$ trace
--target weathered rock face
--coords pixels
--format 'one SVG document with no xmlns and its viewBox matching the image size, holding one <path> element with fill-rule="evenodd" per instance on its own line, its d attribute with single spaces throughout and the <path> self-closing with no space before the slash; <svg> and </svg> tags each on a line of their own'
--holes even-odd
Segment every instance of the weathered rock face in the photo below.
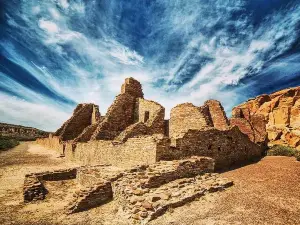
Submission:
<svg viewBox="0 0 300 225">
<path fill-rule="evenodd" d="M 35 128 L 22 126 L 18 125 L 8 124 L 4 123 L 0 123 L 0 136 L 1 136 L 18 139 L 19 140 L 35 140 L 38 138 L 47 137 L 49 134 L 49 132 L 46 132 Z"/>
<path fill-rule="evenodd" d="M 293 147 L 299 148 L 300 142 L 300 87 L 287 89 L 268 95 L 262 95 L 248 101 L 234 108 L 232 114 L 231 125 L 237 125 L 243 133 L 247 134 L 252 141 L 257 142 L 262 142 L 268 139 L 270 145 L 277 144 L 287 145 Z"/>
</svg>

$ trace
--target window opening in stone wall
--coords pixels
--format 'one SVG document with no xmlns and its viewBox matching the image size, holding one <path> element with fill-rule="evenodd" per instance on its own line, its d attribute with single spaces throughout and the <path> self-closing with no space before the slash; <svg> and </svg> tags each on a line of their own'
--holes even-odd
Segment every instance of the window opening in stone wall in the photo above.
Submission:
<svg viewBox="0 0 300 225">
<path fill-rule="evenodd" d="M 150 115 L 149 111 L 145 111 L 144 118 L 144 123 L 146 123 L 149 119 Z"/>
</svg>

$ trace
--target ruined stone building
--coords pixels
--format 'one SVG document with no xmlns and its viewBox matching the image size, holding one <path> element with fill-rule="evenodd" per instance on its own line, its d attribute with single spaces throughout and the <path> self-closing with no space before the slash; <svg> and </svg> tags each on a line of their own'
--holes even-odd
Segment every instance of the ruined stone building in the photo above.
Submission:
<svg viewBox="0 0 300 225">
<path fill-rule="evenodd" d="M 127 78 L 121 88 L 121 93 L 117 96 L 105 115 L 100 114 L 98 106 L 91 104 L 79 104 L 75 109 L 71 118 L 67 121 L 52 135 L 45 139 L 39 139 L 38 143 L 45 145 L 58 151 L 67 158 L 85 165 L 93 165 L 106 163 L 125 168 L 141 164 L 149 164 L 164 160 L 183 159 L 192 156 L 206 156 L 211 157 L 215 160 L 217 169 L 222 169 L 262 156 L 262 149 L 252 141 L 236 127 L 231 126 L 220 102 L 213 100 L 206 101 L 204 105 L 199 107 L 189 103 L 185 103 L 178 105 L 171 110 L 170 120 L 165 120 L 165 108 L 154 101 L 145 100 L 141 84 L 133 78 Z"/>
<path fill-rule="evenodd" d="M 69 160 L 73 161 L 82 166 L 64 170 L 46 171 L 26 175 L 23 190 L 25 203 L 43 200 L 47 195 L 47 182 L 66 180 L 75 180 L 76 189 L 73 193 L 71 199 L 66 199 L 65 213 L 70 214 L 99 206 L 113 200 L 118 201 L 125 219 L 130 219 L 143 224 L 161 215 L 170 208 L 178 207 L 208 193 L 221 191 L 232 186 L 233 182 L 219 176 L 214 172 L 261 157 L 264 149 L 258 144 L 248 137 L 249 133 L 243 132 L 236 126 L 232 126 L 226 116 L 221 103 L 215 100 L 206 101 L 203 106 L 196 106 L 190 103 L 184 103 L 172 108 L 169 120 L 165 120 L 165 108 L 154 101 L 145 100 L 141 84 L 133 78 L 127 78 L 122 86 L 121 91 L 107 111 L 106 115 L 100 115 L 99 107 L 93 104 L 79 104 L 75 109 L 71 118 L 64 123 L 55 133 L 47 138 L 38 139 L 37 143 L 56 150 Z"/>
</svg>

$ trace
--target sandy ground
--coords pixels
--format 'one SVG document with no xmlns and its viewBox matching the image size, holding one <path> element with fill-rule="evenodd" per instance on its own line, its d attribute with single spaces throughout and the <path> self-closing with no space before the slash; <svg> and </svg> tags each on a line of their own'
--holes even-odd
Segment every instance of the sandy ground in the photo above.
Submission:
<svg viewBox="0 0 300 225">
<path fill-rule="evenodd" d="M 300 163 L 293 158 L 281 157 L 267 157 L 259 162 L 234 170 L 223 173 L 222 176 L 233 180 L 235 185 L 227 190 L 219 193 L 210 194 L 182 207 L 170 210 L 163 216 L 151 222 L 152 225 L 171 224 L 175 225 L 188 224 L 287 224 L 300 224 Z M 29 204 L 23 204 L 22 187 L 25 173 L 77 166 L 78 165 L 67 162 L 63 158 L 59 158 L 55 152 L 31 143 L 23 143 L 17 147 L 8 151 L 0 153 L 0 224 L 88 224 L 102 225 L 129 224 L 129 222 L 117 216 L 119 207 L 114 201 L 100 207 L 68 216 L 63 213 L 63 209 L 72 191 L 77 186 L 72 181 L 50 182 L 45 183 L 49 192 L 46 199 L 37 203 Z M 52 190 L 56 190 L 54 195 Z"/>
</svg>

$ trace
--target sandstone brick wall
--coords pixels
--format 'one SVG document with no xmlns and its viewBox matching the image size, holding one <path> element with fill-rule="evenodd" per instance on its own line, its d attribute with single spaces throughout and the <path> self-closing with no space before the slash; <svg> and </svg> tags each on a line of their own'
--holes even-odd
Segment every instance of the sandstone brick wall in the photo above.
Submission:
<svg viewBox="0 0 300 225">
<path fill-rule="evenodd" d="M 261 148 L 257 145 L 249 140 L 249 139 L 245 134 L 241 133 L 237 127 L 234 127 L 228 130 L 222 131 L 213 128 L 205 130 L 190 130 L 181 137 L 175 140 L 175 146 L 168 149 L 166 148 L 167 151 L 162 151 L 158 152 L 158 158 L 161 160 L 166 160 L 179 159 L 195 155 L 202 156 L 212 157 L 215 161 L 217 169 L 225 169 L 230 167 L 234 165 L 238 165 L 244 162 L 250 161 L 256 158 L 260 158 L 263 153 Z"/>
<path fill-rule="evenodd" d="M 99 206 L 111 200 L 112 200 L 113 196 L 112 188 L 111 186 L 111 182 L 103 181 L 101 182 L 100 182 L 96 185 L 92 187 L 86 188 L 82 187 L 79 191 L 74 193 L 73 197 L 74 197 L 72 202 L 70 202 L 66 209 L 68 214 L 74 213 L 87 210 L 94 207 Z"/>
<path fill-rule="evenodd" d="M 117 136 L 130 125 L 134 123 L 134 114 L 136 98 L 128 93 L 124 93 L 117 96 L 113 103 L 109 108 L 106 114 L 105 118 L 99 125 L 91 138 L 93 140 L 112 140 Z"/>
<path fill-rule="evenodd" d="M 54 135 L 59 136 L 62 141 L 72 140 L 76 138 L 77 136 L 81 134 L 84 129 L 93 123 L 97 123 L 95 122 L 100 118 L 100 114 L 98 108 L 99 107 L 92 104 L 79 104 L 75 109 L 71 118 L 64 123 L 62 127 L 57 130 Z"/>
<path fill-rule="evenodd" d="M 121 94 L 122 94 L 126 93 L 131 95 L 135 97 L 136 98 L 143 98 L 143 93 L 141 84 L 136 80 L 134 78 L 130 77 L 125 79 L 125 83 L 122 85 L 121 90 Z"/>
<path fill-rule="evenodd" d="M 145 135 L 150 134 L 151 134 L 151 130 L 150 129 L 145 123 L 141 122 L 138 122 L 129 126 L 117 137 L 115 139 L 116 142 L 124 142 L 128 140 L 128 138 L 131 138 Z"/>
<path fill-rule="evenodd" d="M 67 169 L 64 169 L 52 171 L 48 171 L 37 173 L 26 174 L 25 176 L 23 190 L 24 202 L 28 202 L 40 200 L 46 199 L 45 198 L 48 193 L 48 192 L 44 185 L 44 181 L 57 181 L 62 180 L 75 179 L 76 177 L 77 172 L 77 168 L 71 168 Z"/>
<path fill-rule="evenodd" d="M 24 182 L 23 191 L 24 202 L 27 203 L 32 201 L 43 200 L 45 197 L 47 193 L 47 190 L 37 177 L 37 176 L 30 174 L 31 175 L 26 175 L 25 178 Z"/>
<path fill-rule="evenodd" d="M 219 130 L 227 130 L 229 127 L 229 122 L 226 115 L 223 107 L 219 101 L 215 100 L 207 100 L 204 105 L 207 105 L 209 109 L 210 116 L 212 120 L 213 124 L 214 127 Z"/>
<path fill-rule="evenodd" d="M 40 138 L 36 140 L 36 143 L 46 147 L 50 149 L 52 149 L 56 151 L 61 154 L 63 154 L 64 150 L 64 146 L 62 142 L 61 144 L 60 138 L 57 136 L 49 135 L 49 137 L 47 138 Z"/>
<path fill-rule="evenodd" d="M 128 139 L 125 143 L 118 144 L 114 144 L 112 141 L 106 140 L 91 141 L 87 143 L 77 143 L 75 149 L 71 142 L 66 144 L 65 156 L 69 159 L 85 165 L 110 164 L 124 168 L 127 168 L 135 165 L 144 164 L 148 164 L 155 163 L 157 159 L 156 153 L 158 148 L 163 148 L 165 141 L 164 139 L 160 139 L 150 136 L 142 136 L 144 137 L 132 138 Z"/>
<path fill-rule="evenodd" d="M 153 101 L 146 100 L 141 98 L 139 98 L 138 100 L 137 98 L 136 112 L 136 116 L 135 121 L 142 122 L 146 124 L 150 129 L 152 134 L 164 134 L 165 130 L 164 125 L 165 109 L 159 104 Z"/>
<path fill-rule="evenodd" d="M 201 107 L 197 107 L 190 103 L 186 103 L 178 105 L 171 110 L 171 113 L 169 123 L 169 127 L 170 137 L 175 138 L 176 138 L 187 132 L 190 129 L 202 130 L 213 126 L 211 119 L 207 116 L 208 112 L 208 109 L 204 107 L 200 108 Z"/>
</svg>

